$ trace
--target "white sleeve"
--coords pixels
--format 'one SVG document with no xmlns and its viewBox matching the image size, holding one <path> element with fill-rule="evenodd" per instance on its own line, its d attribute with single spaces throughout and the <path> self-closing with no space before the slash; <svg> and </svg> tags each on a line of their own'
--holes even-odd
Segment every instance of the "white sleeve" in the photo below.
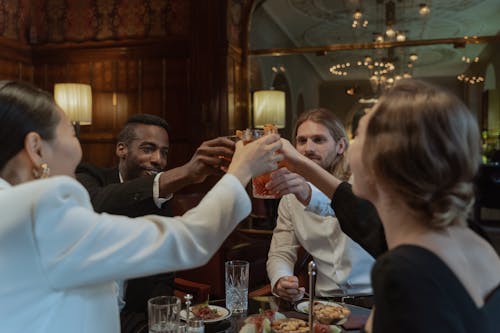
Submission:
<svg viewBox="0 0 500 333">
<path fill-rule="evenodd" d="M 245 189 L 234 176 L 227 174 L 221 179 L 197 206 L 180 217 L 170 218 L 151 215 L 135 219 L 107 214 L 98 214 L 93 211 L 86 191 L 79 183 L 66 177 L 59 177 L 56 186 L 52 186 L 38 196 L 39 198 L 33 209 L 34 235 L 42 266 L 51 285 L 55 288 L 66 288 L 130 278 L 197 267 L 206 263 L 237 224 L 250 213 L 251 204 Z"/>
<path fill-rule="evenodd" d="M 321 216 L 335 216 L 335 212 L 333 210 L 331 206 L 331 199 L 327 197 L 327 196 L 311 183 L 307 183 L 311 186 L 311 198 L 309 204 L 306 208 L 306 210 Z"/>
<path fill-rule="evenodd" d="M 292 221 L 291 212 L 289 208 L 289 201 L 285 195 L 281 200 L 278 209 L 278 215 L 276 227 L 273 232 L 268 258 L 266 266 L 269 279 L 271 283 L 271 290 L 273 290 L 276 283 L 283 276 L 294 276 L 294 266 L 297 259 L 297 252 L 300 245 L 295 235 L 294 226 Z"/>
<path fill-rule="evenodd" d="M 160 198 L 159 193 L 159 189 L 160 177 L 162 173 L 162 171 L 155 176 L 153 183 L 153 200 L 155 204 L 158 208 L 162 208 L 162 205 L 166 202 L 172 199 L 173 195 L 173 193 L 169 193 L 166 197 L 162 198 Z"/>
</svg>

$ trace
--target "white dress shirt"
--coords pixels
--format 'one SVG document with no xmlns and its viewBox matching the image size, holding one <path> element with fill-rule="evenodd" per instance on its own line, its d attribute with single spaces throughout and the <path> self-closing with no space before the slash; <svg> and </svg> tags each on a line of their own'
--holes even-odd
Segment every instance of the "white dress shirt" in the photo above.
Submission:
<svg viewBox="0 0 500 333">
<path fill-rule="evenodd" d="M 179 217 L 169 218 L 152 215 L 135 219 L 94 212 L 87 192 L 76 180 L 68 177 L 53 177 L 12 186 L 0 178 L 0 209 L 3 215 L 0 225 L 0 332 L 101 333 L 116 333 L 120 332 L 118 309 L 113 281 L 191 268 L 205 264 L 237 224 L 250 213 L 251 204 L 245 189 L 234 176 L 226 174 L 194 209 Z"/>
<path fill-rule="evenodd" d="M 310 183 L 313 192 L 310 207 L 306 207 L 298 201 L 293 194 L 283 196 L 278 207 L 278 214 L 277 225 L 274 230 L 267 262 L 267 271 L 273 290 L 276 283 L 282 276 L 294 276 L 294 266 L 297 259 L 297 251 L 300 245 L 312 256 L 317 266 L 316 294 L 322 296 L 331 296 L 337 293 L 337 289 L 346 288 L 353 285 L 364 286 L 368 293 L 370 289 L 370 273 L 374 260 L 369 254 L 342 232 L 339 224 L 330 205 L 330 200 Z M 330 216 L 322 216 L 312 213 L 310 209 L 317 209 Z"/>
</svg>

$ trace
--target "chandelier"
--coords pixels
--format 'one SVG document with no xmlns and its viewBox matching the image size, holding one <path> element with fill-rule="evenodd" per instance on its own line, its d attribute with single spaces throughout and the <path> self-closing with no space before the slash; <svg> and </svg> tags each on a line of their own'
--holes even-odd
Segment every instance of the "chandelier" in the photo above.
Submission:
<svg viewBox="0 0 500 333">
<path fill-rule="evenodd" d="M 336 64 L 330 67 L 330 74 L 337 76 L 349 76 L 350 71 L 364 69 L 368 72 L 368 78 L 371 86 L 374 93 L 379 93 L 381 89 L 384 89 L 393 85 L 397 81 L 403 78 L 411 78 L 413 66 L 418 59 L 417 53 L 412 53 L 404 57 L 407 62 L 406 68 L 403 69 L 403 66 L 398 66 L 395 60 L 393 49 L 390 49 L 387 57 L 383 59 L 375 59 L 371 56 L 367 55 L 361 60 Z"/>
<path fill-rule="evenodd" d="M 477 74 L 472 74 L 462 73 L 457 76 L 458 80 L 465 83 L 473 85 L 477 83 L 485 82 L 484 81 L 484 76 Z M 466 63 L 471 65 L 468 70 L 470 71 L 471 67 L 473 67 L 473 64 L 478 63 L 480 59 L 476 56 L 477 57 L 471 58 L 466 56 L 462 56 L 462 61 Z"/>
</svg>

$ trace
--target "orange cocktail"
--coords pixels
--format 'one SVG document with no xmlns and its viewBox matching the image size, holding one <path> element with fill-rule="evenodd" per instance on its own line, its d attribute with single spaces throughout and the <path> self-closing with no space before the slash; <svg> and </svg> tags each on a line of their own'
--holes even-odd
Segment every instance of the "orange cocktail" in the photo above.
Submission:
<svg viewBox="0 0 500 333">
<path fill-rule="evenodd" d="M 271 171 L 253 178 L 252 181 L 252 193 L 254 198 L 268 199 L 272 199 L 279 198 L 276 194 L 269 191 L 264 187 L 268 181 L 269 183 Z M 246 129 L 242 134 L 242 139 L 245 144 L 254 140 L 255 140 L 264 135 L 271 134 L 278 134 L 277 126 L 270 125 L 265 125 L 263 130 L 250 129 Z"/>
</svg>

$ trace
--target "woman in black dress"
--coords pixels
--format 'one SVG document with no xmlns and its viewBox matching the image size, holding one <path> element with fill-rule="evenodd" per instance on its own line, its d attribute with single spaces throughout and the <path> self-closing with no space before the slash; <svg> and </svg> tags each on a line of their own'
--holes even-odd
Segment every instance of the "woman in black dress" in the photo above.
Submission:
<svg viewBox="0 0 500 333">
<path fill-rule="evenodd" d="M 357 137 L 351 145 L 348 160 L 354 176 L 353 193 L 373 203 L 383 224 L 388 251 L 378 258 L 372 272 L 372 282 L 375 298 L 375 306 L 365 330 L 370 332 L 500 332 L 500 322 L 495 318 L 500 312 L 500 259 L 488 243 L 467 227 L 467 219 L 474 200 L 473 179 L 480 164 L 480 137 L 476 121 L 471 113 L 458 98 L 431 85 L 416 80 L 402 80 L 384 94 L 371 112 L 361 119 Z M 322 190 L 330 190 L 331 196 L 339 186 L 337 182 L 309 166 L 285 143 L 283 149 L 290 163 L 300 173 L 308 173 L 308 178 L 317 183 L 323 182 Z M 384 232 L 374 232 L 379 236 Z"/>
</svg>

